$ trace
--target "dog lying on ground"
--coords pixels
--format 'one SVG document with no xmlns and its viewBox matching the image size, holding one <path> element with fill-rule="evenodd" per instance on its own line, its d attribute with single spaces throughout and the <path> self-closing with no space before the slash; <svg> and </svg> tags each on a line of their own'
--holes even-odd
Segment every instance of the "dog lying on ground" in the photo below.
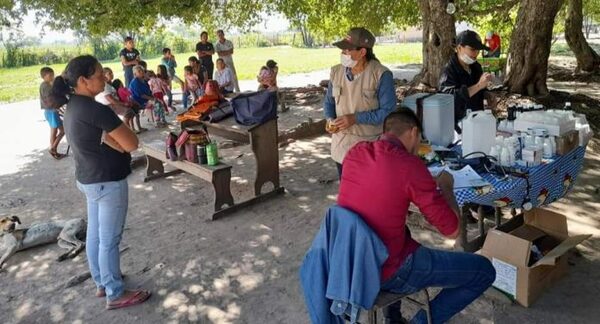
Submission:
<svg viewBox="0 0 600 324">
<path fill-rule="evenodd" d="M 41 245 L 57 242 L 60 247 L 69 250 L 65 253 L 60 255 L 56 260 L 60 261 L 77 256 L 85 247 L 85 242 L 86 226 L 86 221 L 81 218 L 63 221 L 52 221 L 33 225 L 28 228 L 16 228 L 16 223 L 21 224 L 20 219 L 15 215 L 10 217 L 4 217 L 0 219 L 0 251 L 3 251 L 0 260 L 0 269 L 2 269 L 7 259 L 17 252 L 22 250 Z"/>
</svg>

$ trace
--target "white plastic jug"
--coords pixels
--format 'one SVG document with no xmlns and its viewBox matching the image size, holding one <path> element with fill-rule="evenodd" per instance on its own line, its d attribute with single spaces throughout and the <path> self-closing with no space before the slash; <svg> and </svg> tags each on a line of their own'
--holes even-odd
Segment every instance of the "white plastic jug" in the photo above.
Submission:
<svg viewBox="0 0 600 324">
<path fill-rule="evenodd" d="M 423 100 L 423 126 L 425 138 L 429 140 L 432 144 L 446 147 L 453 142 L 454 134 L 454 96 L 449 94 L 441 94 L 439 93 L 431 95 L 427 93 L 421 93 L 405 97 L 402 104 L 417 113 L 417 99 L 425 96 L 429 96 Z"/>
<path fill-rule="evenodd" d="M 463 157 L 473 152 L 482 152 L 486 154 L 488 153 L 495 142 L 496 132 L 496 120 L 491 111 L 476 111 L 468 113 L 466 117 L 462 121 L 462 149 Z M 476 155 L 470 157 L 476 157 Z"/>
</svg>

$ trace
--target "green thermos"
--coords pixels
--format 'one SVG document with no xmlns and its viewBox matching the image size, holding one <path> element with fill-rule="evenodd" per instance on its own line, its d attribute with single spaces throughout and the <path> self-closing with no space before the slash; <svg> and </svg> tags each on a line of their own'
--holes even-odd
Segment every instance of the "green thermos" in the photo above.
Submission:
<svg viewBox="0 0 600 324">
<path fill-rule="evenodd" d="M 213 166 L 218 164 L 219 162 L 218 151 L 216 142 L 212 142 L 207 145 L 206 146 L 206 152 L 208 165 Z"/>
</svg>

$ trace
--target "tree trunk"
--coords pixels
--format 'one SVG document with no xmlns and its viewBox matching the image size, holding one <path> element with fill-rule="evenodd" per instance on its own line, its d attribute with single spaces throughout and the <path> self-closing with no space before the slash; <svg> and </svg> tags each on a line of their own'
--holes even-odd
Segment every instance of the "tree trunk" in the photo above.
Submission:
<svg viewBox="0 0 600 324">
<path fill-rule="evenodd" d="M 303 45 L 308 48 L 312 48 L 314 44 L 314 40 L 312 36 L 306 27 L 305 24 L 302 24 L 300 28 L 303 40 Z"/>
<path fill-rule="evenodd" d="M 583 17 L 582 0 L 568 0 L 568 7 L 567 16 L 565 24 L 565 38 L 570 48 L 573 52 L 577 60 L 577 67 L 575 72 L 577 73 L 581 71 L 591 72 L 600 68 L 600 57 L 589 45 L 584 36 L 582 31 L 583 23 Z"/>
<path fill-rule="evenodd" d="M 519 9 L 514 30 L 511 37 L 509 54 L 507 64 L 507 73 L 505 82 L 510 92 L 532 96 L 548 94 L 547 82 L 547 71 L 552 39 L 552 31 L 556 15 L 562 5 L 563 0 L 522 0 Z"/>
<path fill-rule="evenodd" d="M 418 1 L 423 23 L 423 49 L 422 47 L 423 64 L 421 72 L 413 79 L 413 84 L 421 83 L 433 87 L 437 87 L 439 78 L 444 65 L 447 63 L 454 52 L 454 43 L 456 35 L 454 23 L 455 19 L 453 15 L 447 14 L 445 10 L 447 2 L 446 0 L 422 0 Z"/>
</svg>

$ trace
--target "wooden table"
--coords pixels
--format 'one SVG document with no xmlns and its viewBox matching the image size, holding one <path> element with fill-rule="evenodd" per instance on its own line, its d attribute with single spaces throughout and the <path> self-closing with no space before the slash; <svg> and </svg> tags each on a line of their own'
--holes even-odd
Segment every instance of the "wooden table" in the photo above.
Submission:
<svg viewBox="0 0 600 324">
<path fill-rule="evenodd" d="M 218 123 L 211 123 L 203 121 L 196 122 L 186 121 L 181 124 L 181 128 L 197 128 L 206 127 L 208 131 L 209 135 L 215 135 L 246 144 L 250 144 L 256 163 L 254 186 L 254 197 L 248 201 L 238 205 L 245 205 L 262 201 L 280 194 L 284 194 L 284 189 L 280 184 L 279 172 L 278 137 L 278 128 L 277 119 L 270 120 L 263 124 L 250 126 L 236 124 L 233 118 L 229 118 Z M 269 182 L 273 185 L 273 189 L 268 192 L 262 193 L 263 186 Z M 221 214 L 228 211 L 226 209 Z"/>
</svg>

